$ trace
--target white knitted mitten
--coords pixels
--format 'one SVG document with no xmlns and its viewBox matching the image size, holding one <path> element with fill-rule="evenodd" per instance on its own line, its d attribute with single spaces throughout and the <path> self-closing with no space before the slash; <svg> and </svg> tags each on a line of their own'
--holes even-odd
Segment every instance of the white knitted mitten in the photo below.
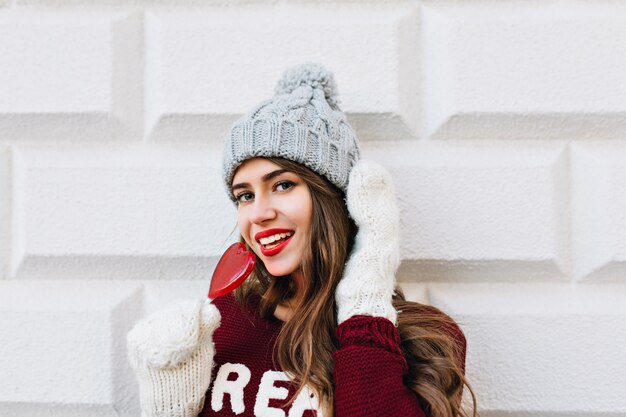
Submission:
<svg viewBox="0 0 626 417">
<path fill-rule="evenodd" d="M 389 173 L 380 165 L 371 161 L 360 160 L 351 170 L 346 196 L 348 209 L 359 230 L 342 278 L 336 290 L 336 297 L 339 324 L 355 315 L 363 315 L 384 317 L 396 324 L 397 314 L 392 304 L 392 297 L 395 286 L 395 274 L 400 262 L 399 239 L 399 216 L 392 179 Z"/>
<path fill-rule="evenodd" d="M 214 352 L 212 337 L 214 330 L 219 326 L 221 318 L 219 311 L 209 300 L 195 300 L 180 302 L 164 310 L 158 311 L 137 323 L 127 336 L 129 361 L 136 375 L 139 385 L 142 417 L 197 417 L 204 404 L 205 395 L 210 383 Z"/>
</svg>

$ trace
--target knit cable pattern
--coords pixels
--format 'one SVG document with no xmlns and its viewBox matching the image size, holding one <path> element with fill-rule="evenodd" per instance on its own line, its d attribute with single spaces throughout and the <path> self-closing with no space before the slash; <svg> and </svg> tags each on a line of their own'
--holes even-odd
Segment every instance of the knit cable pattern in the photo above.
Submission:
<svg viewBox="0 0 626 417">
<path fill-rule="evenodd" d="M 216 307 L 208 301 L 197 300 L 181 302 L 161 311 L 155 313 L 136 324 L 127 336 L 129 361 L 137 377 L 139 384 L 142 417 L 196 417 L 202 408 L 207 390 L 210 384 L 213 358 L 215 352 L 212 335 L 220 323 L 220 314 Z"/>
<path fill-rule="evenodd" d="M 287 69 L 277 84 L 274 97 L 259 104 L 250 112 L 235 122 L 224 145 L 223 154 L 223 179 L 229 196 L 234 201 L 230 188 L 235 171 L 246 160 L 256 157 L 281 157 L 301 164 L 325 177 L 342 191 L 346 190 L 350 169 L 360 157 L 356 135 L 349 123 L 346 116 L 338 107 L 337 90 L 333 74 L 319 64 L 305 63 L 306 64 Z"/>
<path fill-rule="evenodd" d="M 399 246 L 399 218 L 392 178 L 382 166 L 374 162 L 361 160 L 353 168 L 350 174 L 347 192 L 347 203 L 350 214 L 359 228 L 353 249 L 341 280 L 336 291 L 336 298 L 338 310 L 338 324 L 355 315 L 363 315 L 385 317 L 395 324 L 397 319 L 397 314 L 391 302 L 395 284 L 395 273 L 400 263 Z"/>
</svg>

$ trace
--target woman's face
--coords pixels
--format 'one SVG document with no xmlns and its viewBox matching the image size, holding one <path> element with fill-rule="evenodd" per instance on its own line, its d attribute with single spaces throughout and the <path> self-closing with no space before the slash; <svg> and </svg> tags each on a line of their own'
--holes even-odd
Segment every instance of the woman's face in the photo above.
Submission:
<svg viewBox="0 0 626 417">
<path fill-rule="evenodd" d="M 309 188 L 297 174 L 287 171 L 269 160 L 262 158 L 253 158 L 243 163 L 237 170 L 234 176 L 231 189 L 238 203 L 238 226 L 241 234 L 248 245 L 263 262 L 269 273 L 275 276 L 289 275 L 299 270 L 304 251 L 308 243 L 312 216 L 312 201 Z"/>
</svg>

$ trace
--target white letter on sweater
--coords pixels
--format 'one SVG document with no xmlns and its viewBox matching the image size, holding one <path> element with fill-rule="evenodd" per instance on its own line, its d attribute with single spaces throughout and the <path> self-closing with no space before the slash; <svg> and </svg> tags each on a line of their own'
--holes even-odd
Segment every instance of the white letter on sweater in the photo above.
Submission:
<svg viewBox="0 0 626 417">
<path fill-rule="evenodd" d="M 230 394 L 230 399 L 232 410 L 235 414 L 240 414 L 245 411 L 244 396 L 244 389 L 251 378 L 251 372 L 245 365 L 241 364 L 225 363 L 220 368 L 215 378 L 212 389 L 211 406 L 214 412 L 222 411 L 224 396 L 226 393 Z M 228 380 L 228 376 L 232 373 L 236 373 L 238 375 L 236 380 Z"/>
<path fill-rule="evenodd" d="M 285 417 L 285 414 L 283 410 L 276 408 L 269 408 L 269 403 L 270 399 L 286 399 L 289 393 L 288 389 L 274 386 L 274 381 L 290 381 L 284 372 L 274 371 L 265 371 L 261 380 L 255 403 L 254 412 L 256 417 Z"/>
<path fill-rule="evenodd" d="M 323 417 L 322 411 L 319 407 L 317 396 L 309 390 L 308 386 L 305 386 L 299 394 L 293 403 L 288 415 L 288 417 L 302 417 L 305 410 L 315 410 L 317 417 Z"/>
</svg>

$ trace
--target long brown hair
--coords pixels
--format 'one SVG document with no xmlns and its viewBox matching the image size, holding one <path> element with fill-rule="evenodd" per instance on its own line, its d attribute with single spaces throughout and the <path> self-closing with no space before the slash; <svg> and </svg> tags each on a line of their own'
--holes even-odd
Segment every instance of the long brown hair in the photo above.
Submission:
<svg viewBox="0 0 626 417">
<path fill-rule="evenodd" d="M 334 416 L 333 360 L 332 355 L 339 347 L 335 334 L 337 327 L 335 289 L 340 280 L 358 229 L 349 215 L 343 193 L 325 178 L 297 163 L 281 158 L 266 158 L 281 167 L 300 176 L 308 187 L 312 198 L 313 211 L 308 250 L 304 252 L 301 266 L 303 277 L 301 302 L 295 306 L 291 318 L 284 323 L 276 342 L 276 355 L 280 368 L 291 375 L 299 388 L 292 401 L 304 386 L 310 386 L 317 394 L 325 417 Z M 454 321 L 435 307 L 407 301 L 398 287 L 392 301 L 398 313 L 398 325 L 402 350 L 409 366 L 409 372 L 404 379 L 404 384 L 416 393 L 423 409 L 431 417 L 468 417 L 460 403 L 464 384 L 469 388 L 474 408 L 473 415 L 477 416 L 475 395 L 464 376 L 464 362 L 465 338 Z M 252 294 L 261 295 L 260 312 L 262 317 L 273 317 L 276 306 L 296 295 L 292 279 L 277 279 L 269 274 L 259 258 L 251 278 L 234 292 L 239 303 L 246 303 Z"/>
</svg>

